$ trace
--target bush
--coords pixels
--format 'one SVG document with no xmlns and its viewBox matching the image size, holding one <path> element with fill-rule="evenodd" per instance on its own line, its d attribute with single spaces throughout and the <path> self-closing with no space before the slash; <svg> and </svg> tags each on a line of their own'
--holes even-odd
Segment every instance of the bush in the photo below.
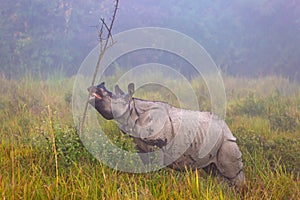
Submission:
<svg viewBox="0 0 300 200">
<path fill-rule="evenodd" d="M 80 139 L 76 129 L 70 127 L 65 130 L 60 129 L 62 128 L 57 128 L 55 132 L 55 137 L 57 152 L 60 164 L 65 166 L 69 166 L 70 165 L 74 162 L 78 163 L 79 162 L 85 160 L 93 161 L 94 159 L 86 149 L 82 143 Z"/>
<path fill-rule="evenodd" d="M 290 138 L 286 136 L 280 136 L 269 138 L 262 136 L 258 133 L 248 130 L 243 127 L 240 127 L 234 130 L 233 129 L 233 134 L 238 137 L 238 143 L 243 153 L 247 152 L 251 155 L 260 154 L 270 163 L 271 163 L 271 167 L 275 168 L 278 163 L 283 166 L 289 172 L 294 172 L 300 174 L 300 153 L 299 149 L 300 145 L 300 138 Z"/>
<path fill-rule="evenodd" d="M 299 120 L 300 114 L 297 108 L 297 102 L 295 98 L 287 98 L 281 95 L 278 92 L 273 95 L 271 95 L 268 99 L 267 97 L 268 105 L 268 117 L 270 125 L 270 129 L 273 131 L 290 131 L 292 132 L 296 130 L 296 128 L 299 124 Z"/>
<path fill-rule="evenodd" d="M 253 93 L 249 93 L 244 99 L 237 101 L 229 111 L 229 116 L 246 115 L 252 117 L 258 116 L 269 120 L 269 126 L 271 131 L 282 132 L 292 132 L 296 131 L 296 129 L 300 127 L 299 120 L 300 119 L 299 104 L 297 98 L 293 97 L 287 97 L 282 95 L 278 92 L 264 98 L 256 95 Z"/>
<path fill-rule="evenodd" d="M 253 93 L 248 93 L 248 95 L 236 105 L 235 112 L 237 114 L 246 114 L 250 116 L 260 116 L 265 114 L 266 112 L 266 104 L 263 99 L 262 99 Z"/>
</svg>

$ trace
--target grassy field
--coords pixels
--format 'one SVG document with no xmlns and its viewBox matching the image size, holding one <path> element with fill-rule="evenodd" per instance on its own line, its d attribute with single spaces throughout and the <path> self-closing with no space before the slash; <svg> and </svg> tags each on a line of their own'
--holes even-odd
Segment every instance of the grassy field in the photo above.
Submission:
<svg viewBox="0 0 300 200">
<path fill-rule="evenodd" d="M 206 174 L 201 170 L 195 171 L 177 172 L 167 168 L 159 171 L 143 174 L 133 174 L 120 172 L 106 167 L 92 157 L 82 145 L 72 120 L 72 109 L 71 105 L 72 97 L 73 78 L 54 78 L 47 80 L 36 80 L 30 77 L 26 77 L 19 80 L 8 80 L 4 77 L 0 77 L 1 92 L 0 109 L 0 198 L 5 199 L 300 199 L 300 86 L 280 77 L 267 77 L 255 79 L 249 79 L 228 77 L 224 77 L 227 97 L 227 114 L 226 121 L 237 139 L 243 155 L 245 176 L 247 180 L 245 190 L 238 191 L 216 178 Z M 130 149 L 129 139 L 122 135 L 112 122 L 103 121 L 111 138 L 120 145 L 126 144 Z M 201 100 L 200 108 L 209 108 L 209 97 L 201 80 L 196 78 L 191 82 Z M 155 100 L 169 100 L 155 94 L 144 97 Z"/>
</svg>

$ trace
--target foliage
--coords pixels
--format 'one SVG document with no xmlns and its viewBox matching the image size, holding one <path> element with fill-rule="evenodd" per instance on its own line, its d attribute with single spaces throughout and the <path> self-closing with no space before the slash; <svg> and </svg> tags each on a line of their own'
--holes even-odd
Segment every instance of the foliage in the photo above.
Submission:
<svg viewBox="0 0 300 200">
<path fill-rule="evenodd" d="M 95 1 L 77 1 L 76 5 L 72 0 L 43 1 L 39 0 L 27 0 L 15 2 L 5 0 L 2 1 L 0 10 L 3 17 L 0 20 L 1 29 L 0 36 L 2 38 L 0 42 L 1 70 L 6 76 L 15 78 L 21 75 L 28 73 L 43 77 L 54 71 L 62 71 L 69 74 L 74 74 L 79 66 L 83 59 L 82 54 L 87 54 L 91 47 L 97 44 L 97 29 L 91 26 L 97 25 L 97 20 L 87 13 L 97 12 L 96 8 L 99 8 L 99 4 L 103 6 L 106 2 L 99 3 Z M 103 7 L 103 14 L 108 12 Z M 89 41 L 89 38 L 95 38 L 95 40 Z M 92 24 L 88 23 L 92 20 Z"/>
<path fill-rule="evenodd" d="M 171 28 L 184 33 L 190 36 L 204 46 L 225 73 L 232 75 L 256 76 L 270 74 L 279 74 L 293 79 L 300 80 L 299 64 L 299 48 L 300 36 L 299 32 L 300 22 L 300 4 L 293 0 L 255 1 L 250 0 L 236 1 L 210 1 L 206 0 L 201 2 L 188 0 L 175 2 L 171 0 L 159 1 L 127 1 L 121 2 L 115 28 L 115 33 L 137 27 L 154 26 Z M 43 77 L 54 70 L 62 71 L 68 75 L 74 74 L 87 54 L 98 42 L 98 31 L 96 27 L 100 17 L 108 18 L 113 8 L 110 0 L 97 1 L 93 0 L 57 0 L 53 1 L 27 0 L 15 2 L 7 0 L 2 0 L 0 9 L 1 15 L 0 23 L 1 27 L 0 34 L 0 63 L 1 71 L 9 77 L 17 77 L 26 73 L 32 73 Z M 177 62 L 173 62 L 168 64 L 174 66 Z M 133 60 L 138 60 L 140 56 L 136 56 Z M 186 66 L 182 66 L 181 70 L 186 70 Z M 194 72 L 187 70 L 190 75 Z M 125 63 L 121 63 L 123 67 Z"/>
<path fill-rule="evenodd" d="M 234 110 L 234 115 L 241 115 L 245 114 L 251 116 L 260 116 L 269 120 L 269 126 L 271 131 L 294 131 L 298 128 L 299 130 L 299 125 L 300 113 L 297 107 L 298 103 L 296 98 L 287 98 L 283 96 L 277 92 L 271 96 L 265 97 L 260 97 L 252 93 L 248 94 L 244 99 L 236 104 Z"/>
</svg>

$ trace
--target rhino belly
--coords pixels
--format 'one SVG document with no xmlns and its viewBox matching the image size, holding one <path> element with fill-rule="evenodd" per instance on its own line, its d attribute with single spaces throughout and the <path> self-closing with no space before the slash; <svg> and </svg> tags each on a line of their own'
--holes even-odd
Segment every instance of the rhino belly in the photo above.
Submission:
<svg viewBox="0 0 300 200">
<path fill-rule="evenodd" d="M 181 114 L 173 116 L 172 121 L 175 132 L 175 137 L 174 141 L 170 143 L 169 147 L 166 151 L 166 160 L 170 159 L 169 156 L 172 159 L 177 158 L 176 160 L 169 165 L 172 168 L 180 170 L 184 170 L 186 166 L 193 169 L 202 168 L 208 165 L 215 160 L 217 152 L 221 145 L 223 141 L 224 135 L 224 130 L 227 127 L 224 121 L 217 118 L 210 114 L 206 112 L 186 111 L 182 112 L 181 110 Z"/>
</svg>

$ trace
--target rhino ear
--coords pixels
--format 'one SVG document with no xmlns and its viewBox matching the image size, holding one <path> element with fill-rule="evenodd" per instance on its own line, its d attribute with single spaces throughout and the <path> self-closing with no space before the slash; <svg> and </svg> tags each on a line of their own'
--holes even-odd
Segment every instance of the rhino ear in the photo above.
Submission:
<svg viewBox="0 0 300 200">
<path fill-rule="evenodd" d="M 134 91 L 134 84 L 132 83 L 131 82 L 128 86 L 128 93 L 131 97 L 133 95 Z"/>
<path fill-rule="evenodd" d="M 95 87 L 99 88 L 105 88 L 105 82 L 102 82 Z"/>
<path fill-rule="evenodd" d="M 98 87 L 104 87 L 105 86 L 105 82 L 103 82 L 99 84 Z"/>
<path fill-rule="evenodd" d="M 116 95 L 124 95 L 124 93 L 117 84 L 116 86 L 115 84 L 115 91 Z"/>
</svg>

